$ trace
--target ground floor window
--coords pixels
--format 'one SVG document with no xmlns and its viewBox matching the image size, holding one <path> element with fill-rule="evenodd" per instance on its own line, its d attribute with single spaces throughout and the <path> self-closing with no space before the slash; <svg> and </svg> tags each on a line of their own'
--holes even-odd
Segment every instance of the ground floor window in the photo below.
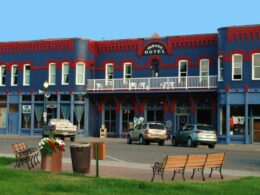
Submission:
<svg viewBox="0 0 260 195">
<path fill-rule="evenodd" d="M 0 104 L 0 128 L 6 128 L 6 123 L 7 109 L 6 104 Z"/>
<path fill-rule="evenodd" d="M 133 122 L 134 118 L 134 106 L 133 104 L 128 102 L 129 101 L 124 101 L 126 102 L 123 102 L 121 107 L 122 119 L 122 132 L 128 132 L 129 128 L 129 123 L 132 122 Z"/>
<path fill-rule="evenodd" d="M 164 102 L 159 100 L 154 100 L 156 101 L 150 101 L 147 105 L 147 121 L 152 122 L 158 122 L 163 123 L 164 121 L 164 117 L 163 106 Z"/>
<path fill-rule="evenodd" d="M 75 104 L 74 107 L 74 123 L 77 125 L 78 129 L 84 129 L 84 104 Z"/>
<path fill-rule="evenodd" d="M 244 132 L 245 126 L 245 116 L 244 118 L 245 112 L 244 105 L 231 105 L 230 108 L 230 135 L 243 135 L 246 133 Z"/>
<path fill-rule="evenodd" d="M 211 105 L 208 99 L 204 99 L 206 100 L 202 100 L 198 102 L 197 107 L 197 123 L 202 124 L 206 124 L 210 125 L 212 124 L 212 120 Z"/>
<path fill-rule="evenodd" d="M 115 133 L 116 123 L 116 109 L 115 102 L 113 101 L 107 101 L 104 105 L 104 117 L 105 127 L 107 128 L 107 132 L 110 133 Z"/>
<path fill-rule="evenodd" d="M 226 135 L 226 106 L 222 106 L 221 108 L 220 106 L 220 122 L 219 131 L 219 135 Z"/>
</svg>

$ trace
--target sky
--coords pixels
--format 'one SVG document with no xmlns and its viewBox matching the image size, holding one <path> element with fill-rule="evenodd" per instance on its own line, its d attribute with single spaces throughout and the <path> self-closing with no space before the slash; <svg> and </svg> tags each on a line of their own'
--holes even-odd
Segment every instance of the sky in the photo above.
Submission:
<svg viewBox="0 0 260 195">
<path fill-rule="evenodd" d="M 65 38 L 80 37 L 95 40 L 106 40 L 151 37 L 152 34 L 157 33 L 161 36 L 170 36 L 195 34 L 216 33 L 218 28 L 228 26 L 260 24 L 260 0 L 124 0 L 32 0 L 0 0 L 0 11 L 1 15 L 0 24 L 0 42 L 34 40 L 56 38 Z"/>
</svg>

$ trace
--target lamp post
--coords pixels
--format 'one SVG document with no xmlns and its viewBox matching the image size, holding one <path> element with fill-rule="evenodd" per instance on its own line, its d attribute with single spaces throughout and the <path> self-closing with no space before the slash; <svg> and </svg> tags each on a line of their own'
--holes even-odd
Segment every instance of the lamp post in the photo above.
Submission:
<svg viewBox="0 0 260 195">
<path fill-rule="evenodd" d="M 47 99 L 49 95 L 47 94 L 47 90 L 49 86 L 48 80 L 47 82 L 46 80 L 43 84 L 44 94 L 43 92 L 44 96 L 44 109 L 43 116 L 44 124 L 44 128 L 47 124 Z"/>
</svg>

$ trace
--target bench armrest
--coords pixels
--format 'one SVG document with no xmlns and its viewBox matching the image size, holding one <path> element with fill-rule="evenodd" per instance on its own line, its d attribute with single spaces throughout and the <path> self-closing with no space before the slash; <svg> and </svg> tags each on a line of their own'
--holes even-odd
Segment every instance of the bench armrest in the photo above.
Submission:
<svg viewBox="0 0 260 195">
<path fill-rule="evenodd" d="M 163 164 L 159 162 L 155 162 L 153 166 L 152 167 L 152 168 L 157 169 L 161 169 L 163 165 Z"/>
</svg>

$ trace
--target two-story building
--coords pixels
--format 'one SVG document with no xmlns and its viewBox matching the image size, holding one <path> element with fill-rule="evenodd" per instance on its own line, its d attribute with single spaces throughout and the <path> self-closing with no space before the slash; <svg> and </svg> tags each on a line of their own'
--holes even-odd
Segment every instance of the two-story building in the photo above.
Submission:
<svg viewBox="0 0 260 195">
<path fill-rule="evenodd" d="M 47 111 L 47 118 L 65 118 L 78 125 L 80 136 L 98 136 L 100 127 L 103 123 L 108 130 L 108 136 L 122 137 L 127 134 L 130 122 L 136 117 L 142 117 L 147 121 L 155 121 L 164 123 L 169 130 L 175 131 L 185 124 L 190 123 L 203 123 L 210 124 L 217 130 L 219 143 L 251 143 L 260 141 L 260 99 L 260 25 L 219 28 L 217 33 L 192 35 L 161 37 L 155 33 L 151 38 L 143 38 L 119 40 L 108 40 L 96 41 L 79 38 L 0 43 L 0 133 L 5 134 L 10 133 L 36 135 L 41 134 L 44 123 L 44 112 Z M 42 94 L 44 81 L 48 81 L 49 88 Z"/>
</svg>

